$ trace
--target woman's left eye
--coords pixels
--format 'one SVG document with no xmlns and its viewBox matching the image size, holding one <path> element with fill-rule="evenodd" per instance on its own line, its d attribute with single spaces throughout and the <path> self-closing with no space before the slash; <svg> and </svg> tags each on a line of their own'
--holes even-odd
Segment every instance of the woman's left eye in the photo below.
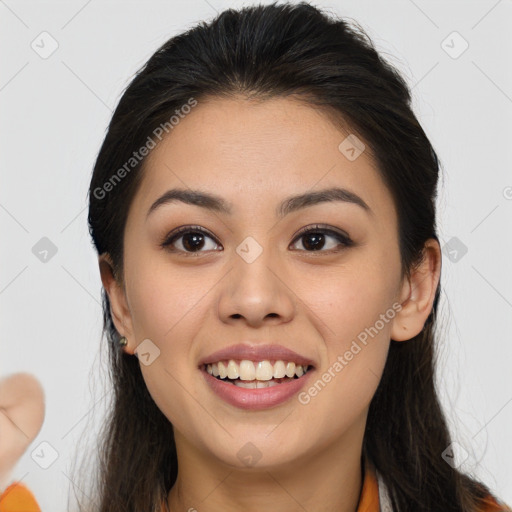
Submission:
<svg viewBox="0 0 512 512">
<path fill-rule="evenodd" d="M 324 226 L 318 225 L 311 227 L 306 227 L 301 230 L 296 237 L 295 240 L 299 240 L 303 239 L 307 240 L 307 243 L 301 242 L 304 247 L 308 246 L 311 250 L 306 249 L 307 252 L 312 252 L 316 251 L 325 252 L 336 252 L 342 249 L 337 248 L 342 245 L 342 248 L 352 246 L 353 242 L 348 235 L 342 233 Z M 328 250 L 320 251 L 326 246 L 325 239 L 329 238 L 337 240 Z"/>
<path fill-rule="evenodd" d="M 314 225 L 316 226 L 303 228 L 294 239 L 294 241 L 306 240 L 306 243 L 302 242 L 306 252 L 320 251 L 323 252 L 336 252 L 336 248 L 340 246 L 345 247 L 349 247 L 353 245 L 353 241 L 346 235 L 340 232 L 318 225 Z M 205 238 L 215 241 L 213 237 L 202 228 L 193 226 L 185 226 L 167 236 L 160 245 L 165 248 L 173 252 L 183 252 L 189 255 L 199 252 L 207 245 Z M 323 251 L 320 250 L 325 248 L 326 240 L 330 238 L 338 241 Z M 180 248 L 173 245 L 179 241 Z M 219 250 L 213 247 L 209 250 Z M 217 242 L 212 245 L 216 246 Z"/>
</svg>

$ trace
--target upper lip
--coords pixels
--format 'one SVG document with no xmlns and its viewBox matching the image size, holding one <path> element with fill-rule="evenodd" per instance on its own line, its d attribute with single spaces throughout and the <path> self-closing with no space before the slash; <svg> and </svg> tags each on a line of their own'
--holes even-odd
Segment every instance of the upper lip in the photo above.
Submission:
<svg viewBox="0 0 512 512">
<path fill-rule="evenodd" d="M 299 354 L 292 350 L 281 345 L 273 344 L 256 344 L 239 343 L 219 350 L 202 358 L 199 362 L 199 366 L 215 363 L 221 361 L 233 359 L 236 360 L 249 360 L 256 362 L 266 360 L 281 360 L 298 364 L 305 366 L 309 365 L 314 366 L 314 362 L 310 359 Z"/>
</svg>

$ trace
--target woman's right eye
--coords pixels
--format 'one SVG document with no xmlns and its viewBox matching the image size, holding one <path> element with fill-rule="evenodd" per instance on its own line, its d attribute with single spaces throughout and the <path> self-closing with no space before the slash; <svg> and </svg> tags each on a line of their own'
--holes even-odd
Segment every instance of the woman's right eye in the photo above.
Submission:
<svg viewBox="0 0 512 512">
<path fill-rule="evenodd" d="M 187 255 L 192 255 L 199 252 L 206 252 L 201 250 L 206 245 L 205 238 L 209 238 L 211 241 L 215 239 L 203 229 L 198 227 L 185 226 L 187 227 L 182 227 L 166 236 L 164 240 L 160 245 L 167 250 L 174 252 L 179 252 L 184 253 Z M 174 247 L 177 242 L 182 247 Z M 207 250 L 216 250 L 214 247 Z M 216 243 L 213 244 L 215 247 Z"/>
</svg>

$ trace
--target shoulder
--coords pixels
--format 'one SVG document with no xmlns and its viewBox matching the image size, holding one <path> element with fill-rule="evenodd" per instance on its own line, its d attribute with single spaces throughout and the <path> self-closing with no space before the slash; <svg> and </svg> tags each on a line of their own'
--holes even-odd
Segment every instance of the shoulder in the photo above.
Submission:
<svg viewBox="0 0 512 512">
<path fill-rule="evenodd" d="M 8 486 L 0 495 L 0 512 L 15 512 L 19 511 L 28 512 L 42 512 L 33 494 L 27 486 L 20 482 L 15 482 Z"/>
</svg>

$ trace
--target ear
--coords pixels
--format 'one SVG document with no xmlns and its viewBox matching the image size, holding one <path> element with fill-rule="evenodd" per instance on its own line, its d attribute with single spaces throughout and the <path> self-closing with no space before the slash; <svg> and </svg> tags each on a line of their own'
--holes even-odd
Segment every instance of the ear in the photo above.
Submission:
<svg viewBox="0 0 512 512">
<path fill-rule="evenodd" d="M 440 279 L 441 267 L 441 250 L 438 241 L 430 238 L 425 244 L 422 261 L 412 269 L 410 277 L 404 280 L 401 291 L 400 302 L 403 308 L 395 315 L 391 332 L 391 339 L 398 341 L 407 341 L 421 332 L 432 309 L 436 290 Z"/>
<path fill-rule="evenodd" d="M 122 350 L 133 355 L 135 348 L 135 343 L 131 315 L 123 283 L 121 277 L 115 275 L 113 261 L 108 253 L 103 253 L 98 259 L 102 283 L 109 298 L 110 304 L 110 311 L 114 325 L 121 336 L 125 336 L 128 342 L 126 346 L 122 347 Z"/>
</svg>

